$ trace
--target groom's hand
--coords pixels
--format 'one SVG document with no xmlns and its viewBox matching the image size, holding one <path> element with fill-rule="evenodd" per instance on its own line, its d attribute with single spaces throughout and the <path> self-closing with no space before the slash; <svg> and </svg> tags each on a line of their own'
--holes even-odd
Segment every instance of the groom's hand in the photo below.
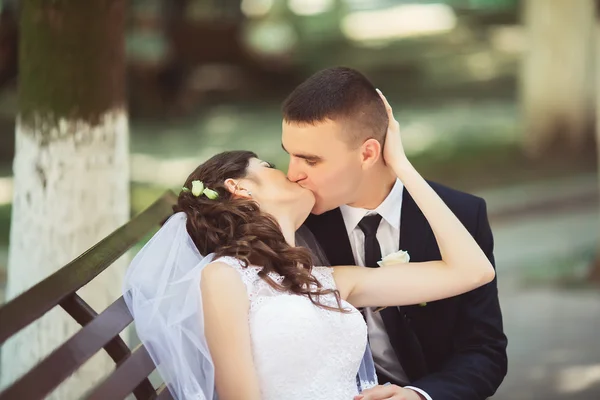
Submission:
<svg viewBox="0 0 600 400">
<path fill-rule="evenodd" d="M 423 400 L 423 396 L 412 390 L 403 388 L 396 385 L 379 385 L 372 388 L 365 390 L 359 395 L 355 396 L 353 400 Z"/>
</svg>

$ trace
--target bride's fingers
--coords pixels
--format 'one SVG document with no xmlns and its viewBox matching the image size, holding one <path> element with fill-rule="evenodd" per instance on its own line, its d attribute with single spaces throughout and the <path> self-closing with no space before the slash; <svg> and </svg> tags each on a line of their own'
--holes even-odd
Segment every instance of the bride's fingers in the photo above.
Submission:
<svg viewBox="0 0 600 400">
<path fill-rule="evenodd" d="M 390 120 L 394 120 L 393 112 L 391 107 L 385 96 L 383 94 L 379 89 L 376 89 L 376 90 L 383 102 L 386 109 L 386 111 Z"/>
<path fill-rule="evenodd" d="M 393 111 L 389 103 L 386 98 L 383 94 L 379 89 L 376 89 L 376 90 L 383 102 L 388 116 L 389 122 L 390 127 L 393 127 L 395 125 L 397 129 L 399 128 L 399 124 L 397 120 L 395 118 L 393 114 Z"/>
</svg>

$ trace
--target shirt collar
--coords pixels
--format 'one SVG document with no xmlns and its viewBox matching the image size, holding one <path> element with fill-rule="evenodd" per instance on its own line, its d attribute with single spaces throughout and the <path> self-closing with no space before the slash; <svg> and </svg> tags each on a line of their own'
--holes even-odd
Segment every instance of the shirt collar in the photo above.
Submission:
<svg viewBox="0 0 600 400">
<path fill-rule="evenodd" d="M 357 226 L 364 216 L 376 213 L 382 216 L 383 219 L 398 231 L 400 227 L 401 206 L 402 204 L 403 186 L 402 182 L 397 178 L 389 194 L 379 206 L 373 210 L 369 210 L 362 208 L 353 207 L 346 205 L 339 206 L 342 214 L 347 232 L 350 234 Z"/>
</svg>

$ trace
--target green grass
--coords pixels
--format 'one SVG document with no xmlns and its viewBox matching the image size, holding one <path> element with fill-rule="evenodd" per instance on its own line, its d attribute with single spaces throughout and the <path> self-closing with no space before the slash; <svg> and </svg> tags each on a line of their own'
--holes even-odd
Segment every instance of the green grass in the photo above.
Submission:
<svg viewBox="0 0 600 400">
<path fill-rule="evenodd" d="M 479 189 L 507 186 L 552 178 L 561 178 L 584 173 L 596 172 L 597 167 L 595 154 L 583 154 L 576 158 L 564 158 L 550 157 L 537 160 L 532 160 L 525 156 L 519 144 L 514 142 L 491 144 L 483 142 L 471 141 L 471 142 L 447 147 L 439 146 L 410 158 L 413 164 L 425 178 L 443 183 L 449 186 L 468 191 Z"/>
<path fill-rule="evenodd" d="M 4 246 L 8 244 L 10 228 L 11 210 L 11 205 L 2 205 L 0 208 L 0 246 Z"/>
<path fill-rule="evenodd" d="M 548 262 L 548 260 L 540 261 L 534 264 L 529 264 L 521 273 L 520 283 L 524 287 L 550 286 L 575 289 L 582 288 L 594 287 L 594 283 L 589 281 L 588 277 L 597 249 L 595 248 L 588 248 L 576 254 L 570 254 L 561 258 Z"/>
</svg>

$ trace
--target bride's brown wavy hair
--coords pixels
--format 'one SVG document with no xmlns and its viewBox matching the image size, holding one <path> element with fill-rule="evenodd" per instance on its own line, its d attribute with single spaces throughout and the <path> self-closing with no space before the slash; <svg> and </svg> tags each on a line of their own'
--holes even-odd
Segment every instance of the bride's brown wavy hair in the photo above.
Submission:
<svg viewBox="0 0 600 400">
<path fill-rule="evenodd" d="M 233 196 L 223 183 L 228 179 L 254 178 L 247 173 L 250 158 L 257 158 L 255 153 L 248 151 L 230 151 L 217 154 L 196 168 L 187 179 L 182 190 L 174 207 L 174 212 L 184 212 L 187 217 L 187 232 L 202 255 L 214 253 L 216 258 L 224 256 L 231 256 L 243 261 L 244 267 L 254 265 L 262 267 L 258 275 L 277 290 L 290 292 L 308 297 L 315 305 L 327 309 L 345 312 L 341 304 L 340 295 L 337 290 L 325 289 L 311 273 L 312 267 L 311 253 L 305 248 L 290 246 L 286 241 L 279 225 L 272 216 L 260 210 L 258 203 L 250 199 Z M 191 191 L 194 180 L 202 181 L 204 186 L 217 192 L 219 198 L 212 200 L 204 195 L 196 197 Z M 319 301 L 319 296 L 334 294 L 338 307 L 327 306 Z M 271 272 L 275 272 L 284 278 L 280 285 L 267 275 Z"/>
</svg>

